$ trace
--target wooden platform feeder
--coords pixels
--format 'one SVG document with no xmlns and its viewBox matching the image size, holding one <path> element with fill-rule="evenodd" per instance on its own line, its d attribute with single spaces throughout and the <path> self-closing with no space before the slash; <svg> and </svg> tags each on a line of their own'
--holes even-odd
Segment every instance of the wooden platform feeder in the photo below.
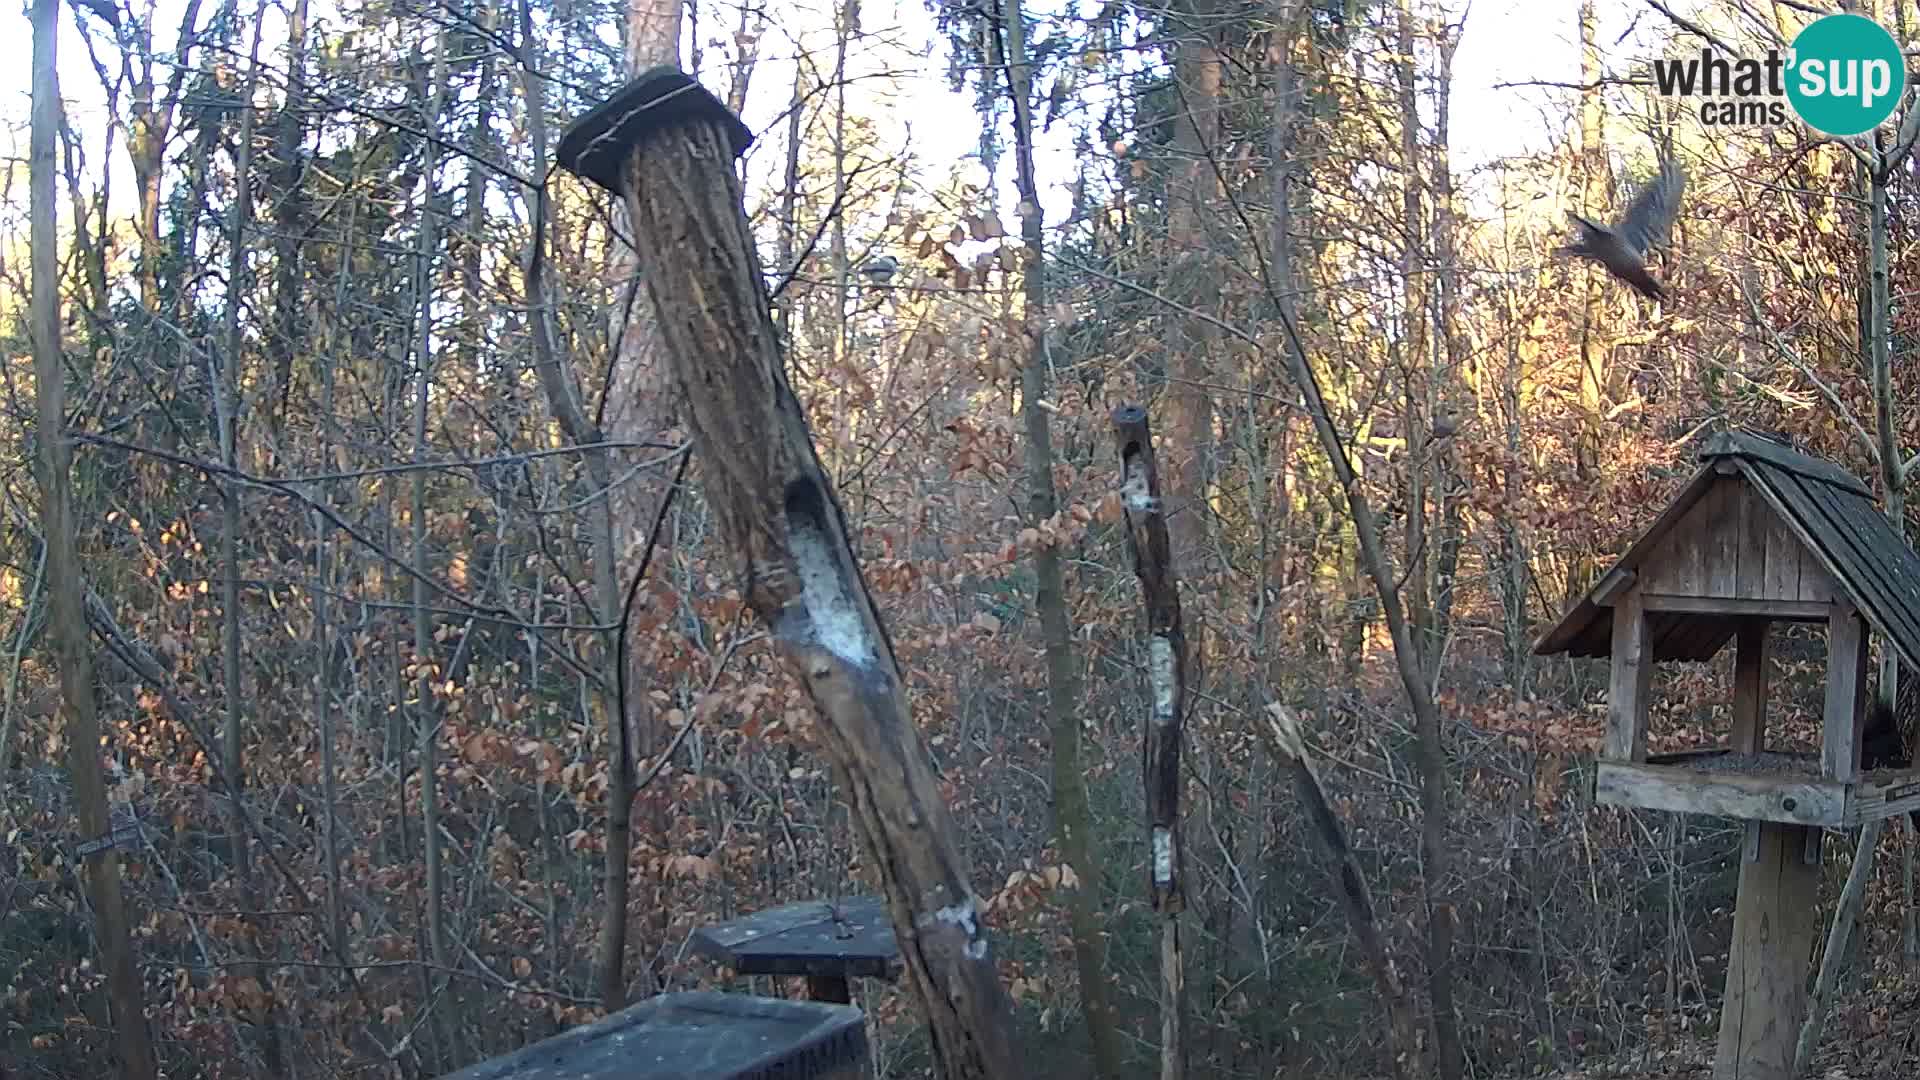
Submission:
<svg viewBox="0 0 1920 1080">
<path fill-rule="evenodd" d="M 1805 982 L 1814 936 L 1821 829 L 1850 827 L 1920 807 L 1920 770 L 1861 772 L 1868 633 L 1877 630 L 1906 666 L 1920 666 L 1920 557 L 1895 533 L 1864 483 L 1837 466 L 1750 433 L 1724 433 L 1710 440 L 1701 454 L 1703 466 L 1655 523 L 1534 647 L 1537 654 L 1611 658 L 1607 727 L 1596 771 L 1595 801 L 1612 805 L 1744 819 L 1748 824 L 1714 1080 L 1787 1080 L 1806 1005 Z M 1709 661 L 1731 640 L 1736 648 L 1732 728 L 1727 746 L 1656 755 L 1647 753 L 1649 677 L 1657 661 Z M 1828 651 L 1822 740 L 1817 755 L 1768 750 L 1765 739 L 1770 627 L 1775 622 L 1825 623 Z"/>
<path fill-rule="evenodd" d="M 847 1006 L 708 992 L 691 992 L 657 996 L 592 1023 L 446 1076 L 444 1080 L 850 1080 L 866 1075 L 869 1050 L 862 1011 Z"/>
<path fill-rule="evenodd" d="M 805 976 L 811 1000 L 845 1004 L 851 1001 L 850 979 L 856 977 L 895 979 L 901 971 L 901 958 L 893 927 L 880 897 L 862 896 L 830 901 L 807 901 L 774 908 L 694 932 L 694 950 L 726 964 L 743 975 Z"/>
</svg>

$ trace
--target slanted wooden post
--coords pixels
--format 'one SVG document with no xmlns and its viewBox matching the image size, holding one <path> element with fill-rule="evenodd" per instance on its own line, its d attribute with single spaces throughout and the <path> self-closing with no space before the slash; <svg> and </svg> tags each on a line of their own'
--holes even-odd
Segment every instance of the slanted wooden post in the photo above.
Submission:
<svg viewBox="0 0 1920 1080">
<path fill-rule="evenodd" d="M 743 595 L 815 702 L 829 753 L 843 770 L 854 819 L 880 878 L 910 984 L 926 1010 L 936 1059 L 945 1077 L 1021 1080 L 1028 1066 L 1015 1046 L 1011 999 L 998 979 L 984 915 L 925 744 L 911 720 L 893 649 L 851 551 L 842 509 L 816 454 L 804 414 L 789 384 L 734 161 L 752 136 L 736 117 L 687 75 L 665 66 L 644 73 L 569 129 L 557 152 L 561 165 L 625 197 L 668 366 L 685 401 L 708 500 L 736 561 Z"/>
<path fill-rule="evenodd" d="M 1161 961 L 1161 1080 L 1177 1080 L 1185 1074 L 1183 965 L 1179 917 L 1185 906 L 1180 820 L 1182 728 L 1185 701 L 1187 656 L 1180 605 L 1150 428 L 1145 410 L 1129 405 L 1115 409 L 1112 418 L 1121 461 L 1121 496 L 1147 615 L 1149 679 L 1152 703 L 1143 740 L 1143 769 L 1149 833 L 1149 891 L 1153 907 L 1163 918 Z"/>
</svg>

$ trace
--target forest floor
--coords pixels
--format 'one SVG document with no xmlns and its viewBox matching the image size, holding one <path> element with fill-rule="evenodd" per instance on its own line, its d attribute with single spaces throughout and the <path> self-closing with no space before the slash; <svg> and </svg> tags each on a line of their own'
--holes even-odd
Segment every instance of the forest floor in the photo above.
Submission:
<svg viewBox="0 0 1920 1080">
<path fill-rule="evenodd" d="M 1838 1002 L 1826 1025 L 1826 1032 L 1808 1075 L 1811 1080 L 1909 1080 L 1920 1075 L 1920 974 L 1898 979 L 1880 979 L 1875 987 L 1851 995 Z M 1540 1080 L 1708 1080 L 1716 1048 L 1714 1032 L 1678 1039 L 1665 1048 L 1649 1047 L 1553 1073 Z"/>
</svg>

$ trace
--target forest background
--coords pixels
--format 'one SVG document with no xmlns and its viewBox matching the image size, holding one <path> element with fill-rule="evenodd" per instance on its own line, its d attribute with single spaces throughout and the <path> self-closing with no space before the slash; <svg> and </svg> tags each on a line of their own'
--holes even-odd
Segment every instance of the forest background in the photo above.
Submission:
<svg viewBox="0 0 1920 1080">
<path fill-rule="evenodd" d="M 1739 860 L 1734 823 L 1594 807 L 1590 771 L 1605 711 L 1605 665 L 1532 658 L 1529 646 L 1676 492 L 1701 437 L 1733 426 L 1774 430 L 1870 479 L 1904 529 L 1915 415 L 1912 95 L 1873 144 L 1841 145 L 1800 127 L 1716 129 L 1651 89 L 1650 58 L 1791 39 L 1816 4 L 1381 0 L 729 3 L 714 0 L 92 0 L 56 8 L 64 118 L 49 158 L 73 515 L 48 545 L 30 320 L 28 98 L 37 59 L 23 24 L 2 42 L 9 152 L 0 197 L 0 504 L 0 1070 L 17 1077 L 140 1076 L 145 1053 L 175 1076 L 439 1075 L 661 990 L 732 984 L 687 947 L 695 928 L 774 904 L 871 887 L 805 700 L 744 609 L 661 365 L 621 206 L 551 164 L 559 131 L 647 65 L 677 62 L 750 122 L 745 193 L 797 388 L 846 509 L 970 860 L 1033 1061 L 1067 1075 L 1138 1075 L 1156 1055 L 1158 923 L 1148 906 L 1139 737 L 1151 695 L 1109 411 L 1140 402 L 1154 418 L 1193 661 L 1186 722 L 1189 1056 L 1197 1076 L 1380 1076 L 1390 1067 L 1381 999 L 1272 732 L 1275 713 L 1298 715 L 1372 895 L 1378 928 L 1447 1075 L 1520 1075 L 1686 1054 L 1713 1030 Z M 1912 1076 L 1920 973 L 1911 910 L 1912 833 L 1888 829 L 1823 1060 L 1865 1075 Z M 1654 304 L 1555 254 L 1570 209 L 1608 220 L 1666 152 L 1692 175 Z M 1730 658 L 1655 676 L 1654 750 L 1725 738 Z M 59 568 L 78 558 L 102 752 L 84 769 L 61 693 Z M 1817 737 L 1823 648 L 1817 633 L 1783 633 L 1773 723 L 1787 738 Z M 880 1076 L 925 1076 L 931 1054 L 903 990 L 863 984 Z M 77 869 L 89 767 L 114 820 L 144 824 L 107 886 Z M 1287 358 L 1309 361 L 1343 452 L 1329 457 Z M 534 192 L 546 186 L 545 280 L 530 281 Z M 131 1000 L 150 1015 L 144 1052 L 109 1017 Z M 1856 4 L 1911 43 L 1911 9 Z M 1830 906 L 1852 845 L 1828 844 Z"/>
</svg>

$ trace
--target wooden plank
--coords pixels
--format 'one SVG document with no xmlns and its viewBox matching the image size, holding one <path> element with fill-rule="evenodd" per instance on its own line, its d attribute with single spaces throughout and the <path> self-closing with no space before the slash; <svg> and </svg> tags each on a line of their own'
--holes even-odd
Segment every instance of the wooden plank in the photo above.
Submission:
<svg viewBox="0 0 1920 1080">
<path fill-rule="evenodd" d="M 1703 501 L 1706 528 L 1703 534 L 1703 588 L 1701 596 L 1728 598 L 1739 596 L 1737 589 L 1738 558 L 1740 547 L 1737 533 L 1740 500 L 1746 482 L 1738 476 L 1722 476 Z"/>
<path fill-rule="evenodd" d="M 1847 590 L 1832 579 L 1819 552 L 1802 545 L 1798 553 L 1800 565 L 1799 576 L 1799 598 L 1804 601 L 1817 602 L 1829 601 L 1845 594 Z"/>
<path fill-rule="evenodd" d="M 1782 514 L 1776 509 L 1766 522 L 1764 567 L 1765 583 L 1763 595 L 1768 598 L 1798 600 L 1802 543 L 1795 538 Z"/>
<path fill-rule="evenodd" d="M 1733 725 L 1728 748 L 1737 753 L 1757 753 L 1764 748 L 1767 680 L 1771 665 L 1771 636 L 1769 623 L 1763 618 L 1742 619 L 1738 632 L 1734 676 Z"/>
<path fill-rule="evenodd" d="M 1842 827 L 1846 810 L 1846 792 L 1844 784 L 1822 778 L 1770 772 L 1762 773 L 1709 772 L 1677 765 L 1658 765 L 1602 760 L 1596 765 L 1595 800 L 1605 804 L 1746 820 L 1756 820 L 1828 827 Z"/>
<path fill-rule="evenodd" d="M 604 1018 L 446 1076 L 442 1080 L 680 1080 L 689 1076 L 714 1080 L 775 1075 L 848 1078 L 863 1075 L 870 1055 L 862 1010 L 848 1006 L 702 991 L 657 995 Z"/>
<path fill-rule="evenodd" d="M 1605 574 L 1592 593 L 1592 603 L 1597 606 L 1604 607 L 1612 606 L 1619 595 L 1636 582 L 1637 576 L 1636 571 L 1622 567 L 1616 567 Z"/>
<path fill-rule="evenodd" d="M 1651 612 L 1720 615 L 1735 617 L 1762 617 L 1796 621 L 1824 621 L 1832 611 L 1832 603 L 1795 600 L 1702 597 L 1647 593 L 1642 596 L 1643 609 Z"/>
<path fill-rule="evenodd" d="M 1852 781 L 1859 773 L 1865 685 L 1866 651 L 1863 621 L 1850 603 L 1843 601 L 1836 605 L 1828 624 L 1827 670 L 1821 753 L 1823 775 L 1844 782 Z"/>
<path fill-rule="evenodd" d="M 780 906 L 692 932 L 692 949 L 727 964 L 740 974 L 896 978 L 902 963 L 894 929 L 882 898 L 875 896 L 851 896 L 834 903 L 816 900 Z"/>
<path fill-rule="evenodd" d="M 1758 598 L 1771 596 L 1765 591 L 1766 537 L 1774 513 L 1744 479 L 1740 486 L 1737 504 L 1739 547 L 1735 596 Z"/>
<path fill-rule="evenodd" d="M 1805 827 L 1768 822 L 1760 825 L 1757 858 L 1742 863 L 1713 1076 L 1715 1080 L 1787 1080 L 1791 1077 L 1796 1043 L 1807 1009 L 1806 975 L 1816 932 L 1819 868 L 1803 860 L 1808 841 Z"/>
<path fill-rule="evenodd" d="M 1616 602 L 1613 617 L 1608 718 L 1602 756 L 1614 761 L 1642 761 L 1646 752 L 1646 724 L 1651 671 L 1653 663 L 1646 616 L 1642 609 L 1638 589 L 1631 589 Z"/>
<path fill-rule="evenodd" d="M 1873 779 L 1854 784 L 1849 793 L 1846 825 L 1857 826 L 1871 820 L 1891 818 L 1920 810 L 1920 769 L 1870 773 Z"/>
</svg>

